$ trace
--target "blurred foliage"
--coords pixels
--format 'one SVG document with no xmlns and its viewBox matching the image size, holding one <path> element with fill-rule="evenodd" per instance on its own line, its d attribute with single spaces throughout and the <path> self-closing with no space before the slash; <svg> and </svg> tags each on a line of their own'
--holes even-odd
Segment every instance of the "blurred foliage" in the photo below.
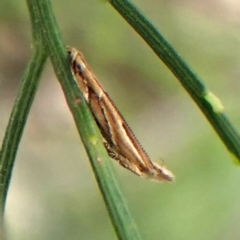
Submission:
<svg viewBox="0 0 240 240">
<path fill-rule="evenodd" d="M 165 66 L 159 62 L 155 56 L 142 40 L 110 6 L 103 1 L 90 0 L 83 1 L 51 1 L 66 43 L 81 50 L 125 117 L 152 159 L 164 158 L 167 165 L 176 175 L 176 181 L 172 184 L 159 184 L 138 178 L 115 164 L 131 211 L 145 239 L 192 239 L 196 240 L 229 239 L 239 239 L 238 223 L 240 219 L 238 198 L 240 194 L 238 183 L 240 179 L 238 167 L 232 164 L 229 154 L 203 116 Z M 51 69 L 47 67 L 33 106 L 18 154 L 8 197 L 6 212 L 6 221 L 9 240 L 34 239 L 116 239 L 115 235 L 86 157 L 60 88 Z M 238 129 L 240 128 L 239 102 L 240 98 L 239 91 L 240 36 L 238 29 L 239 21 L 231 11 L 231 5 L 224 6 L 216 1 L 146 1 L 134 1 L 167 38 L 198 74 L 202 77 L 213 92 L 220 97 L 229 115 Z M 23 1 L 0 1 L 0 135 L 2 139 L 12 106 L 24 69 L 29 57 L 31 42 L 30 23 L 26 6 Z"/>
</svg>

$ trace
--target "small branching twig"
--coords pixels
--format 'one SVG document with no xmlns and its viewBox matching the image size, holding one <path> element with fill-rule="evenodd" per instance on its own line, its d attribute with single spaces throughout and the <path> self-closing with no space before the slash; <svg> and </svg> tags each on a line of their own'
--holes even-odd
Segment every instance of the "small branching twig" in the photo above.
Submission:
<svg viewBox="0 0 240 240">
<path fill-rule="evenodd" d="M 161 34 L 140 12 L 129 0 L 109 0 L 110 3 L 123 17 L 139 34 L 159 57 L 168 67 L 177 78 L 185 89 L 190 95 L 204 114 L 223 142 L 230 152 L 234 154 L 236 158 L 240 161 L 240 137 L 232 124 L 223 112 L 223 107 L 219 99 L 205 87 L 202 81 L 190 68 Z"/>
<path fill-rule="evenodd" d="M 27 119 L 38 85 L 40 78 L 40 76 L 47 58 L 47 54 L 38 47 L 36 47 L 26 69 L 20 89 L 12 111 L 5 134 L 2 146 L 0 157 L 0 196 L 1 210 L 1 214 L 3 214 L 9 185 L 11 177 L 13 167 L 16 155 L 20 142 L 21 138 Z"/>
</svg>

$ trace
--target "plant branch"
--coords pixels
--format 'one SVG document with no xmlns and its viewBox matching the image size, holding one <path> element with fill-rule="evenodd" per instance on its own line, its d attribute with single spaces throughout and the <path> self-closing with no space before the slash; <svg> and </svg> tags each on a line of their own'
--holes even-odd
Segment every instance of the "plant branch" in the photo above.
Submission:
<svg viewBox="0 0 240 240">
<path fill-rule="evenodd" d="M 55 18 L 52 11 L 49 0 L 27 0 L 29 10 L 33 10 L 35 18 L 31 20 L 41 22 L 41 27 L 37 30 L 41 32 L 46 51 L 48 52 L 54 69 L 65 95 L 66 100 L 71 111 L 78 131 L 82 139 L 91 163 L 96 178 L 103 197 L 116 232 L 119 239 L 141 239 L 141 238 L 124 200 L 112 171 L 111 163 L 102 142 L 102 137 L 83 97 L 73 78 L 70 70 L 68 58 L 66 53 L 66 49 L 61 39 Z"/>
<path fill-rule="evenodd" d="M 16 155 L 20 142 L 21 138 L 27 119 L 38 85 L 41 73 L 43 69 L 47 56 L 42 50 L 36 49 L 33 54 L 29 62 L 26 70 L 24 76 L 18 95 L 13 108 L 4 138 L 0 158 L 0 197 L 2 213 L 3 215 L 6 199 L 7 193 L 11 177 L 13 167 Z"/>
<path fill-rule="evenodd" d="M 122 16 L 139 34 L 159 57 L 167 66 L 177 78 L 185 89 L 196 103 L 208 120 L 230 152 L 234 154 L 240 162 L 240 137 L 232 124 L 223 112 L 223 107 L 219 99 L 205 87 L 202 81 L 190 68 L 161 34 L 140 12 L 129 0 L 109 0 L 110 3 Z"/>
</svg>

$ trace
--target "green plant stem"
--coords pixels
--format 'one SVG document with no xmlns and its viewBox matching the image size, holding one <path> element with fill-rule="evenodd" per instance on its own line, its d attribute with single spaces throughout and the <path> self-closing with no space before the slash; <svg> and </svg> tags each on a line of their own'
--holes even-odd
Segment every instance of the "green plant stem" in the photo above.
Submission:
<svg viewBox="0 0 240 240">
<path fill-rule="evenodd" d="M 10 118 L 4 138 L 0 158 L 0 197 L 2 214 L 3 214 L 6 201 L 7 193 L 10 181 L 15 158 L 19 145 L 23 131 L 34 96 L 39 83 L 40 75 L 43 69 L 47 56 L 44 52 L 37 49 L 33 54 L 28 64 L 19 93 L 15 102 Z"/>
<path fill-rule="evenodd" d="M 157 55 L 168 67 L 177 78 L 199 107 L 209 121 L 228 149 L 240 160 L 240 136 L 223 112 L 217 111 L 211 102 L 206 97 L 210 93 L 199 78 L 190 68 L 161 34 L 140 12 L 129 0 L 110 0 L 109 2 L 139 34 L 147 43 Z"/>
<path fill-rule="evenodd" d="M 14 164 L 16 155 L 20 142 L 21 138 L 27 119 L 38 85 L 40 79 L 40 75 L 43 70 L 44 64 L 47 58 L 47 55 L 42 46 L 41 35 L 36 31 L 32 31 L 33 44 L 33 51 L 24 74 L 23 80 L 18 93 L 8 124 L 5 134 L 0 154 L 0 198 L 1 216 L 3 216 L 6 202 L 7 194 Z M 38 29 L 40 22 L 35 21 L 31 21 L 32 25 L 32 29 Z M 30 18 L 32 19 L 32 14 L 30 14 Z"/>
<path fill-rule="evenodd" d="M 119 239 L 141 239 L 140 235 L 131 216 L 112 172 L 111 162 L 102 143 L 102 137 L 90 112 L 87 105 L 84 100 L 81 93 L 74 80 L 71 73 L 65 47 L 62 42 L 50 4 L 49 0 L 27 0 L 29 8 L 33 17 L 31 20 L 36 21 L 41 23 L 41 27 L 34 31 L 41 31 L 46 50 L 49 54 L 53 67 L 64 92 L 66 100 L 71 111 L 78 131 L 81 137 L 89 157 L 93 170 L 106 205 L 117 235 Z"/>
</svg>

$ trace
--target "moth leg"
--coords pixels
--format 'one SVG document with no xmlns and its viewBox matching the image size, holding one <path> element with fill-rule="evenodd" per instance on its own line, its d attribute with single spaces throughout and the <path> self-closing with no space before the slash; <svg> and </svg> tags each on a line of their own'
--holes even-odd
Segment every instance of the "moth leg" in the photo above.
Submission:
<svg viewBox="0 0 240 240">
<path fill-rule="evenodd" d="M 143 175 L 141 170 L 135 165 L 133 164 L 127 159 L 118 154 L 110 145 L 108 142 L 104 141 L 104 145 L 107 151 L 109 156 L 114 159 L 118 161 L 120 165 L 136 174 L 136 175 L 141 176 Z"/>
</svg>

